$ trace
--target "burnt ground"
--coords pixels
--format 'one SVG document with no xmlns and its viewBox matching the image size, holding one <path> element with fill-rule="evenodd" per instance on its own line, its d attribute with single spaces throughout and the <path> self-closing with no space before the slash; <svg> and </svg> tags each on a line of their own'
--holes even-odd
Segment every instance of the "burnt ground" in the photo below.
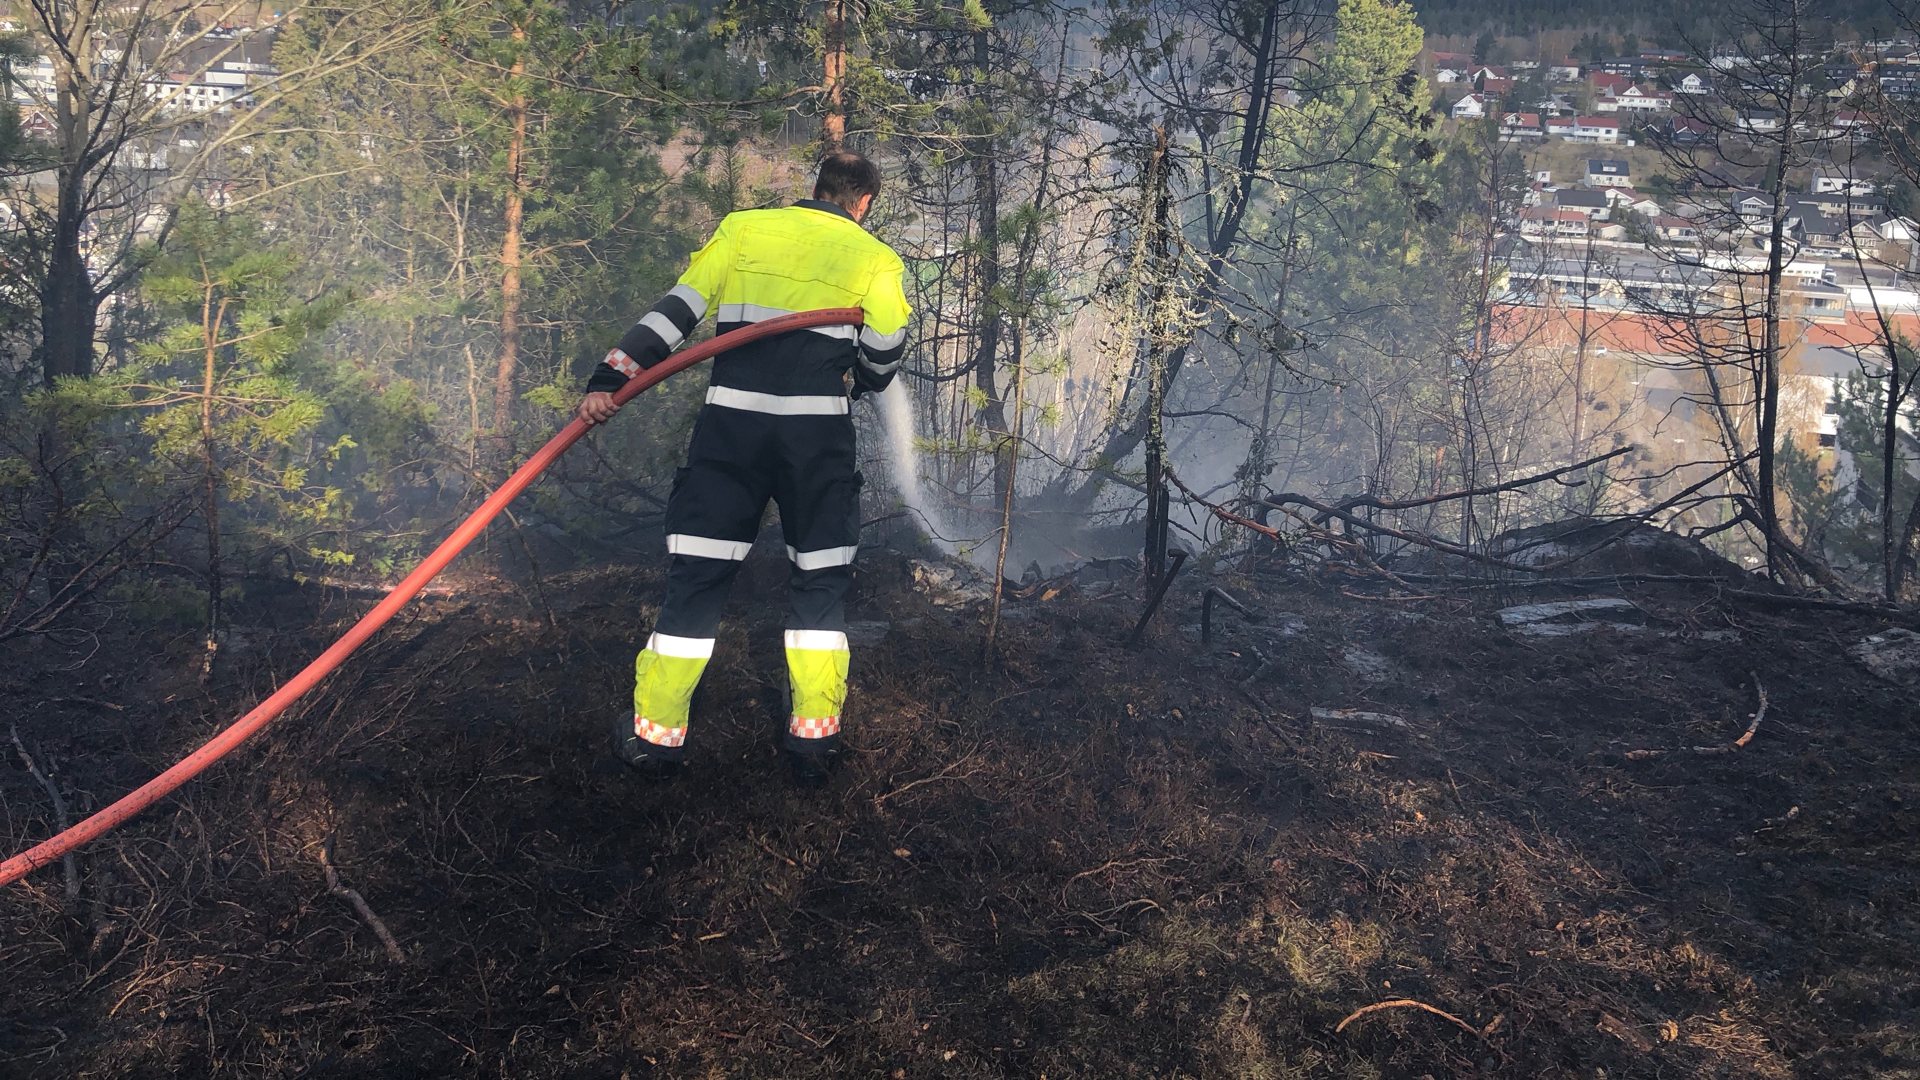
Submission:
<svg viewBox="0 0 1920 1080">
<path fill-rule="evenodd" d="M 1913 698 L 1845 660 L 1844 647 L 1885 625 L 1863 615 L 1762 609 L 1671 586 L 1627 590 L 1654 627 L 1539 639 L 1514 635 L 1490 616 L 1496 597 L 1389 603 L 1303 586 L 1231 582 L 1273 617 L 1256 629 L 1231 616 L 1212 649 L 1197 644 L 1194 583 L 1183 584 L 1139 651 L 1121 647 L 1139 601 L 1078 593 L 1016 604 L 998 667 L 982 671 L 977 613 L 936 606 L 909 586 L 903 558 L 867 555 L 855 617 L 891 621 L 885 641 L 856 651 L 851 765 L 825 793 L 790 791 L 774 753 L 782 690 L 777 566 L 754 562 L 697 711 L 691 769 L 668 786 L 646 786 L 602 764 L 605 730 L 627 695 L 632 651 L 659 589 L 659 568 L 582 570 L 546 581 L 555 626 L 518 592 L 471 583 L 415 609 L 309 700 L 203 780 L 85 853 L 76 902 L 54 868 L 0 894 L 0 1074 L 25 1076 L 1000 1077 L 1920 1077 L 1920 760 Z M 90 809 L 139 783 L 265 694 L 370 603 L 369 597 L 254 587 L 222 678 L 200 690 L 193 632 L 109 632 L 87 665 L 48 641 L 8 655 L 0 703 L 73 800 Z M 9 748 L 0 776 L 0 837 L 12 851 L 50 831 L 48 801 Z M 343 884 L 361 893 L 406 954 L 396 965 L 349 903 L 327 890 L 319 855 L 329 836 Z M 1751 745 L 1725 753 L 1756 707 L 1756 673 L 1770 705 Z M 1313 707 L 1389 712 L 1405 721 L 1312 720 Z M 1414 999 L 1459 1019 L 1397 1004 L 1335 1027 L 1364 1005 Z"/>
</svg>

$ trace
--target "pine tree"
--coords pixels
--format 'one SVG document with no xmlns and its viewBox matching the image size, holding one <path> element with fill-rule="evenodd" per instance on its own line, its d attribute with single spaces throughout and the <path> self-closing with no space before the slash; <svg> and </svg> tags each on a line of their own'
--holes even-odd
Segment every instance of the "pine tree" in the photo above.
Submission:
<svg viewBox="0 0 1920 1080">
<path fill-rule="evenodd" d="M 289 291 L 296 261 L 288 246 L 268 244 L 252 222 L 190 209 L 182 215 L 165 252 L 151 263 L 142 286 L 164 320 L 158 335 L 140 350 L 139 363 L 107 375 L 98 393 L 118 393 L 141 417 L 141 432 L 151 440 L 152 459 L 146 470 L 161 478 L 194 475 L 205 542 L 205 649 L 202 678 L 211 678 L 222 631 L 226 551 L 223 545 L 223 506 L 244 503 L 265 516 L 292 515 L 312 524 L 333 523 L 343 507 L 339 488 L 319 482 L 315 475 L 353 443 L 345 434 L 327 446 L 313 447 L 305 439 L 318 425 L 326 402 L 303 377 L 295 353 L 337 317 L 345 297 L 335 293 L 306 298 Z"/>
</svg>

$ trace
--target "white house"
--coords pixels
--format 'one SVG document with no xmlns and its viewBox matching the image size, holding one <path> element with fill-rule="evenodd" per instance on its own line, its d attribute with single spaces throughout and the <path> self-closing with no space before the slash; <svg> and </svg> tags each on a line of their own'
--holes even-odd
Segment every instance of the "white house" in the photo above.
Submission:
<svg viewBox="0 0 1920 1080">
<path fill-rule="evenodd" d="M 1672 96 L 1660 92 L 1642 89 L 1635 84 L 1617 95 L 1618 110 L 1642 114 L 1669 110 L 1672 106 Z"/>
<path fill-rule="evenodd" d="M 19 104 L 44 103 L 51 105 L 54 99 L 54 66 L 49 56 L 36 56 L 30 64 L 15 67 L 12 73 L 13 80 L 10 88 L 12 100 Z"/>
<path fill-rule="evenodd" d="M 1621 123 L 1617 118 L 1593 116 L 1576 117 L 1572 137 L 1574 141 L 1604 144 L 1616 144 L 1619 140 Z"/>
<path fill-rule="evenodd" d="M 1782 119 L 1779 113 L 1765 109 L 1740 110 L 1736 118 L 1736 130 L 1748 135 L 1772 133 L 1780 131 L 1782 127 Z"/>
<path fill-rule="evenodd" d="M 183 72 L 150 76 L 143 81 L 146 92 L 161 104 L 164 111 L 193 113 L 224 112 L 233 104 L 250 104 L 246 89 L 247 77 L 244 73 L 220 70 L 202 72 L 197 78 L 192 74 Z"/>
<path fill-rule="evenodd" d="M 1511 112 L 1503 114 L 1500 131 L 1501 139 L 1507 141 L 1540 139 L 1544 137 L 1540 114 L 1536 113 Z"/>
<path fill-rule="evenodd" d="M 1586 166 L 1586 184 L 1590 187 L 1610 187 L 1629 188 L 1633 186 L 1630 167 L 1627 161 L 1615 159 L 1588 159 Z"/>
<path fill-rule="evenodd" d="M 1557 84 L 1573 83 L 1579 81 L 1582 75 L 1582 66 L 1568 58 L 1547 67 L 1547 74 L 1550 81 Z"/>
<path fill-rule="evenodd" d="M 1470 119 L 1480 119 L 1487 115 L 1486 102 L 1479 94 L 1468 94 L 1454 103 L 1450 110 L 1450 114 L 1455 120 Z"/>
<path fill-rule="evenodd" d="M 1891 242 L 1910 243 L 1920 239 L 1920 224 L 1916 224 L 1912 219 L 1897 215 L 1875 225 L 1875 230 L 1881 239 Z"/>
<path fill-rule="evenodd" d="M 1816 195 L 1833 194 L 1856 195 L 1871 195 L 1876 187 L 1873 182 L 1841 173 L 1824 170 L 1817 170 L 1812 177 L 1811 192 Z"/>
<path fill-rule="evenodd" d="M 1675 92 L 1680 94 L 1695 95 L 1705 95 L 1712 92 L 1712 86 L 1709 80 L 1697 73 L 1689 73 L 1678 81 L 1675 85 Z"/>
<path fill-rule="evenodd" d="M 1611 216 L 1611 203 L 1604 192 L 1568 188 L 1555 192 L 1555 209 L 1580 213 L 1596 221 L 1608 221 Z"/>
<path fill-rule="evenodd" d="M 1657 201 L 1630 188 L 1608 187 L 1601 189 L 1608 199 L 1610 206 L 1616 209 L 1623 209 L 1648 217 L 1659 215 L 1663 209 Z"/>
<path fill-rule="evenodd" d="M 1763 192 L 1752 192 L 1738 195 L 1733 201 L 1733 208 L 1742 221 L 1750 225 L 1757 225 L 1771 220 L 1772 212 L 1772 199 Z"/>
</svg>

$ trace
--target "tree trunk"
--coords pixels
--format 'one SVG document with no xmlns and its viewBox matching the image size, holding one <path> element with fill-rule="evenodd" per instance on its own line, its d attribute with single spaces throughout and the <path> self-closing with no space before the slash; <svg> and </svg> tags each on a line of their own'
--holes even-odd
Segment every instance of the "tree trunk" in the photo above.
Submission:
<svg viewBox="0 0 1920 1080">
<path fill-rule="evenodd" d="M 1264 493 L 1267 475 L 1272 469 L 1271 451 L 1274 392 L 1286 349 L 1276 341 L 1275 352 L 1267 364 L 1261 401 L 1260 419 L 1256 435 L 1250 447 L 1241 488 L 1242 498 L 1250 503 L 1256 502 Z M 1285 320 L 1288 292 L 1294 267 L 1299 211 L 1298 198 L 1290 201 L 1287 236 L 1283 248 L 1285 261 L 1276 295 L 1275 325 L 1278 335 L 1288 335 Z"/>
<path fill-rule="evenodd" d="M 1156 131 L 1156 144 L 1149 160 L 1142 205 L 1142 226 L 1147 233 L 1145 269 L 1152 281 L 1140 336 L 1147 368 L 1146 525 L 1143 549 L 1146 583 L 1150 591 L 1158 586 L 1166 570 L 1170 510 L 1166 474 L 1166 441 L 1163 427 L 1169 365 L 1161 358 L 1167 334 L 1162 329 L 1170 276 L 1174 273 L 1171 265 L 1172 237 L 1170 185 L 1167 173 L 1168 134 L 1163 126 Z"/>
<path fill-rule="evenodd" d="M 823 120 L 822 142 L 825 153 L 840 152 L 844 147 L 846 132 L 845 81 L 847 68 L 846 17 L 845 0 L 828 0 L 826 5 L 823 50 L 823 83 L 827 104 Z"/>
<path fill-rule="evenodd" d="M 1899 411 L 1903 403 L 1904 391 L 1899 343 L 1894 339 L 1883 318 L 1879 324 L 1888 339 L 1886 351 L 1889 363 L 1882 437 L 1883 457 L 1881 483 L 1882 553 L 1884 596 L 1888 602 L 1897 602 L 1901 581 L 1899 552 L 1896 543 L 1894 501 L 1900 444 Z"/>
<path fill-rule="evenodd" d="M 1024 337 L 1022 324 L 1013 327 L 1013 432 L 1005 441 L 1007 448 L 1006 485 L 1000 504 L 1001 513 L 1000 532 L 995 564 L 995 578 L 988 625 L 983 651 L 983 666 L 992 664 L 1004 596 L 1005 572 L 1010 545 L 1013 522 L 1015 472 L 1018 460 L 1018 448 L 1024 409 Z"/>
<path fill-rule="evenodd" d="M 95 336 L 98 302 L 81 250 L 79 220 L 67 221 L 64 195 L 60 212 L 62 219 L 55 228 L 46 277 L 40 292 L 43 380 L 50 387 L 64 377 L 86 378 L 93 374 Z"/>
<path fill-rule="evenodd" d="M 1759 410 L 1756 420 L 1757 468 L 1759 489 L 1757 493 L 1769 576 L 1777 580 L 1783 567 L 1775 548 L 1781 535 L 1776 498 L 1776 448 L 1780 386 L 1779 367 L 1781 360 L 1781 286 L 1785 263 L 1785 230 L 1788 191 L 1786 180 L 1792 136 L 1790 123 L 1785 125 L 1773 172 L 1774 185 L 1769 257 L 1767 266 L 1763 312 L 1763 338 L 1756 398 Z"/>
<path fill-rule="evenodd" d="M 503 214 L 504 233 L 501 250 L 500 349 L 495 378 L 492 427 L 495 438 L 504 441 L 508 436 L 512 417 L 521 334 L 522 295 L 522 235 L 524 216 L 523 168 L 526 145 L 529 104 L 524 90 L 518 85 L 526 70 L 524 51 L 526 30 L 518 25 L 512 30 L 515 41 L 524 47 L 510 71 L 515 91 L 508 104 L 511 130 L 507 151 L 507 189 Z"/>
<path fill-rule="evenodd" d="M 989 129 L 973 157 L 974 184 L 979 216 L 980 269 L 975 352 L 971 362 L 975 385 L 983 396 L 975 423 L 997 449 L 993 466 L 993 495 L 996 502 L 1006 502 L 1010 488 L 1012 468 L 1008 459 L 1011 453 L 1005 403 L 998 384 L 998 358 L 1002 325 L 999 205 L 1000 201 L 999 144 Z M 974 36 L 976 78 L 986 83 L 991 55 L 986 31 L 977 31 Z"/>
<path fill-rule="evenodd" d="M 93 374 L 98 298 L 82 249 L 86 212 L 86 158 L 88 154 L 89 126 L 83 87 L 61 86 L 57 98 L 58 143 L 60 148 L 54 226 L 48 240 L 46 275 L 40 287 L 42 375 L 49 388 L 62 377 L 86 378 Z"/>
<path fill-rule="evenodd" d="M 1903 528 L 1896 544 L 1893 583 L 1894 599 L 1903 602 L 1915 601 L 1913 585 L 1916 563 L 1920 558 L 1920 521 L 1920 491 L 1916 491 L 1914 499 L 1908 510 Z"/>
<path fill-rule="evenodd" d="M 206 529 L 207 582 L 207 614 L 205 644 L 201 680 L 203 684 L 211 681 L 219 647 L 218 633 L 222 617 L 223 580 L 219 504 L 220 483 L 215 442 L 214 408 L 220 326 L 224 323 L 225 299 L 216 308 L 213 300 L 215 288 L 209 279 L 203 295 L 203 380 L 200 407 L 200 426 L 203 474 L 203 518 Z M 203 279 L 208 276 L 203 262 Z"/>
</svg>

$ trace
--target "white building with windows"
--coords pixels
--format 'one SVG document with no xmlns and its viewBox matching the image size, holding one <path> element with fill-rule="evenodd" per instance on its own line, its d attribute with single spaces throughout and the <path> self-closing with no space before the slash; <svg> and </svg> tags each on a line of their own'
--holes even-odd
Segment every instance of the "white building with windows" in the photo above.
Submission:
<svg viewBox="0 0 1920 1080">
<path fill-rule="evenodd" d="M 1573 131 L 1570 137 L 1575 141 L 1602 144 L 1615 144 L 1619 142 L 1621 126 L 1620 120 L 1616 118 L 1593 116 L 1575 117 Z"/>
<path fill-rule="evenodd" d="M 1871 181 L 1830 170 L 1818 170 L 1813 174 L 1810 191 L 1814 194 L 1872 195 L 1875 190 L 1875 184 Z"/>
<path fill-rule="evenodd" d="M 1604 187 L 1633 188 L 1630 165 L 1626 160 L 1596 158 L 1587 160 L 1585 182 L 1587 186 L 1597 188 Z"/>
</svg>

